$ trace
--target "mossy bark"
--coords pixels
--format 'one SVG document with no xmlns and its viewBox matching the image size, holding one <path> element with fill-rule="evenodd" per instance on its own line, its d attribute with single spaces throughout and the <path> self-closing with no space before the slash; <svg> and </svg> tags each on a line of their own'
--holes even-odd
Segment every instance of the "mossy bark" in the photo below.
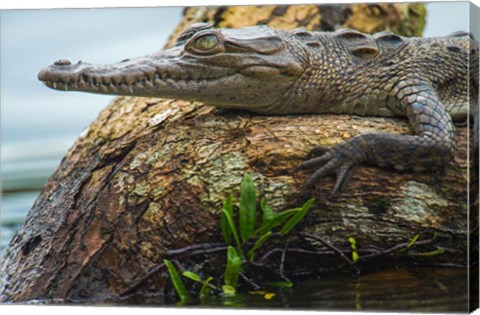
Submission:
<svg viewBox="0 0 480 315">
<path fill-rule="evenodd" d="M 468 179 L 467 128 L 458 128 L 459 140 L 455 160 L 442 174 L 422 173 L 401 173 L 370 167 L 360 167 L 345 190 L 339 196 L 329 196 L 334 179 L 322 179 L 313 192 L 307 194 L 300 189 L 310 173 L 293 171 L 310 149 L 317 144 L 334 145 L 363 132 L 412 133 L 407 120 L 339 115 L 260 116 L 244 112 L 219 110 L 201 103 L 159 99 L 120 97 L 108 106 L 69 151 L 35 203 L 21 231 L 15 236 L 3 258 L 1 269 L 1 300 L 16 302 L 42 299 L 81 302 L 121 301 L 120 294 L 140 282 L 134 303 L 160 303 L 169 280 L 164 271 L 151 274 L 144 282 L 140 281 L 160 264 L 168 251 L 198 244 L 220 242 L 219 212 L 226 197 L 232 193 L 238 201 L 241 179 L 246 171 L 253 176 L 259 196 L 267 198 L 274 209 L 281 210 L 299 205 L 312 195 L 317 200 L 299 230 L 318 235 L 348 254 L 350 249 L 347 237 L 354 237 L 360 249 L 382 250 L 410 240 L 417 233 L 421 240 L 436 238 L 426 249 L 420 247 L 418 251 L 430 251 L 440 248 L 446 253 L 434 257 L 406 256 L 381 258 L 396 263 L 437 263 L 466 264 L 467 240 L 467 183 Z M 332 30 L 342 26 L 354 26 L 363 31 L 398 30 L 418 35 L 424 24 L 424 9 L 417 4 L 396 4 L 360 5 L 326 5 L 189 8 L 171 40 L 189 24 L 207 20 L 221 27 L 236 27 L 264 23 L 277 27 Z M 318 262 L 312 258 L 305 259 L 287 254 L 285 273 L 304 267 L 312 273 L 335 269 L 339 264 L 338 256 Z M 291 239 L 292 247 L 307 249 L 323 248 L 315 240 Z M 224 268 L 218 265 L 208 266 L 210 272 Z M 274 264 L 279 257 L 271 254 L 270 263 Z"/>
</svg>

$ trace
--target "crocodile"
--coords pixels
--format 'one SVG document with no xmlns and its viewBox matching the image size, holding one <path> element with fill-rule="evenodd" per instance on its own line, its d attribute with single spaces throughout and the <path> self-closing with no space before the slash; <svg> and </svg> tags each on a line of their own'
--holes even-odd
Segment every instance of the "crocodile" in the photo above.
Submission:
<svg viewBox="0 0 480 315">
<path fill-rule="evenodd" d="M 312 189 L 319 179 L 327 175 L 336 176 L 332 194 L 341 191 L 356 168 L 363 163 L 403 171 L 432 171 L 442 169 L 452 160 L 456 141 L 455 123 L 470 123 L 471 114 L 478 108 L 478 74 L 478 44 L 469 33 L 460 31 L 443 37 L 429 38 L 406 38 L 391 32 L 382 32 L 370 35 L 351 29 L 343 29 L 333 32 L 319 32 L 302 29 L 279 30 L 266 26 L 254 26 L 235 29 L 215 28 L 206 23 L 196 23 L 181 33 L 172 47 L 152 54 L 107 65 L 98 65 L 61 59 L 39 72 L 38 77 L 46 86 L 57 90 L 144 97 L 155 97 L 199 101 L 221 108 L 240 109 L 267 115 L 277 115 L 311 113 L 316 114 L 343 114 L 381 116 L 406 116 L 415 132 L 411 135 L 400 135 L 377 133 L 360 134 L 334 146 L 314 146 L 298 170 L 314 169 L 305 185 Z"/>
</svg>

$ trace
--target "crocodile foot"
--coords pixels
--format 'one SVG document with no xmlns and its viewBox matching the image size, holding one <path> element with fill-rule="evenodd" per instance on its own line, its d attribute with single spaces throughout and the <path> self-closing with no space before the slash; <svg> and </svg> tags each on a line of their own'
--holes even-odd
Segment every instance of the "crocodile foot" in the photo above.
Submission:
<svg viewBox="0 0 480 315">
<path fill-rule="evenodd" d="M 305 183 L 304 188 L 307 189 L 312 189 L 317 181 L 326 175 L 335 173 L 336 177 L 335 184 L 331 194 L 334 195 L 343 189 L 360 163 L 354 157 L 351 152 L 345 152 L 342 144 L 333 147 L 321 146 L 322 145 L 316 146 L 307 154 L 306 158 L 307 160 L 301 163 L 296 169 L 316 169 L 316 170 Z"/>
</svg>

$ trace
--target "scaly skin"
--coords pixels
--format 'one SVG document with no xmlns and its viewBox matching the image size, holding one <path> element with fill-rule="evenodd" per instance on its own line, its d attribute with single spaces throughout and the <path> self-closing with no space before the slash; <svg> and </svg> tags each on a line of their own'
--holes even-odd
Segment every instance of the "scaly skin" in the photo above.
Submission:
<svg viewBox="0 0 480 315">
<path fill-rule="evenodd" d="M 79 62 L 73 66 L 68 60 L 60 60 L 39 72 L 39 79 L 49 87 L 60 90 L 77 91 L 105 94 L 157 97 L 201 101 L 218 107 L 242 109 L 264 114 L 327 113 L 385 116 L 407 116 L 416 135 L 367 134 L 359 135 L 333 147 L 316 147 L 308 154 L 309 159 L 300 165 L 300 169 L 317 168 L 305 185 L 311 188 L 319 178 L 334 172 L 338 176 L 332 193 L 340 190 L 357 166 L 364 163 L 401 170 L 436 170 L 445 166 L 452 158 L 456 137 L 453 122 L 468 122 L 469 111 L 477 106 L 478 76 L 469 75 L 469 66 L 472 73 L 478 73 L 478 43 L 472 40 L 468 33 L 458 32 L 446 37 L 424 39 L 420 38 L 405 38 L 389 32 L 368 35 L 352 30 L 340 30 L 334 33 L 312 32 L 299 29 L 291 31 L 275 30 L 264 25 L 239 29 L 214 29 L 208 24 L 195 24 L 180 35 L 174 47 L 154 54 L 110 65 L 93 65 Z"/>
</svg>

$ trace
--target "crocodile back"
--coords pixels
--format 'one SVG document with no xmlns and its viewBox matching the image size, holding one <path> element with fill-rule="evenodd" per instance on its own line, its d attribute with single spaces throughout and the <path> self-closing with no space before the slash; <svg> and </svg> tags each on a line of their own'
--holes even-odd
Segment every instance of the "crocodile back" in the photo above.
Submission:
<svg viewBox="0 0 480 315">
<path fill-rule="evenodd" d="M 385 102 L 394 102 L 395 89 L 391 89 L 401 81 L 416 85 L 429 85 L 436 91 L 445 107 L 455 121 L 466 121 L 469 111 L 469 100 L 478 98 L 478 76 L 469 76 L 469 71 L 478 71 L 478 46 L 473 48 L 471 34 L 464 32 L 458 32 L 442 37 L 428 38 L 404 37 L 391 32 L 382 32 L 371 35 L 350 29 L 342 29 L 335 32 L 310 32 L 303 30 L 294 31 L 293 34 L 309 47 L 313 54 L 320 54 L 329 55 L 319 57 L 320 62 L 315 67 L 334 67 L 339 77 L 346 79 L 336 85 L 338 95 L 342 95 L 343 99 L 332 100 L 342 104 L 327 111 L 339 113 L 360 113 L 387 116 L 404 114 L 404 109 L 394 104 L 383 110 Z M 372 97 L 365 97 L 372 86 L 383 87 L 383 91 Z M 366 108 L 365 112 L 352 109 L 356 103 L 364 103 L 364 98 L 368 104 L 356 107 Z M 472 81 L 468 92 L 469 80 Z M 388 95 L 382 95 L 385 91 Z M 470 66 L 468 62 L 470 56 Z"/>
</svg>

